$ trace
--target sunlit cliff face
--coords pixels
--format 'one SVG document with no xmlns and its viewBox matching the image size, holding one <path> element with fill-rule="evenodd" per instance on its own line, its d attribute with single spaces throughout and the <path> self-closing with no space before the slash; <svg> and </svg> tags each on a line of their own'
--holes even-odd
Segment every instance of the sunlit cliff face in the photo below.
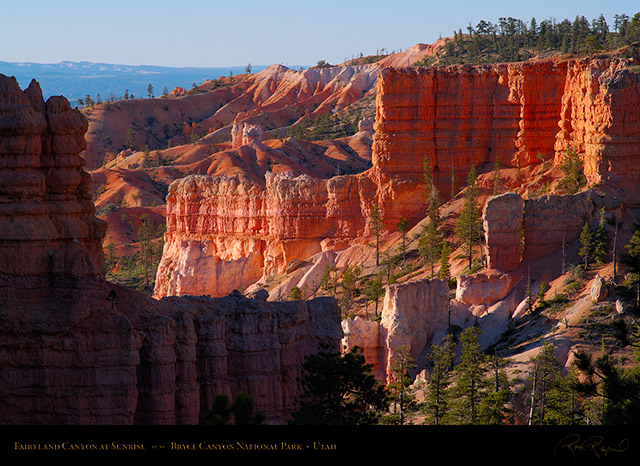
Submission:
<svg viewBox="0 0 640 466">
<path fill-rule="evenodd" d="M 557 60 L 509 64 L 398 69 L 382 68 L 377 83 L 376 117 L 371 168 L 362 174 L 319 180 L 307 177 L 269 178 L 263 187 L 236 180 L 200 179 L 177 183 L 168 195 L 167 214 L 168 223 L 167 244 L 157 279 L 156 295 L 199 293 L 225 294 L 232 289 L 245 287 L 267 274 L 281 272 L 293 259 L 303 259 L 322 250 L 329 240 L 337 240 L 341 248 L 350 241 L 370 235 L 368 217 L 372 204 L 379 203 L 387 229 L 393 230 L 403 216 L 413 225 L 425 217 L 423 163 L 427 155 L 436 185 L 444 199 L 450 195 L 452 180 L 462 186 L 470 168 L 498 164 L 503 168 L 525 167 L 540 163 L 561 164 L 567 147 L 577 152 L 584 161 L 586 175 L 591 182 L 628 183 L 640 177 L 633 159 L 639 157 L 640 146 L 632 143 L 640 138 L 638 74 L 628 70 L 633 61 L 612 59 L 567 61 Z"/>
</svg>

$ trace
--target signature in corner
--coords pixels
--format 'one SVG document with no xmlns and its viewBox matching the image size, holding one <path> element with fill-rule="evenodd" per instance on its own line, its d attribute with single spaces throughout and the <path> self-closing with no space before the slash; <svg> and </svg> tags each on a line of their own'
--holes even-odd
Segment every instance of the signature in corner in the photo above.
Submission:
<svg viewBox="0 0 640 466">
<path fill-rule="evenodd" d="M 578 434 L 571 434 L 561 440 L 555 447 L 554 452 L 557 455 L 562 452 L 569 452 L 575 458 L 580 454 L 592 454 L 598 457 L 605 457 L 613 453 L 622 453 L 628 450 L 629 446 L 629 439 L 621 439 L 617 444 L 605 442 L 604 437 L 599 435 L 590 436 L 584 439 Z"/>
</svg>

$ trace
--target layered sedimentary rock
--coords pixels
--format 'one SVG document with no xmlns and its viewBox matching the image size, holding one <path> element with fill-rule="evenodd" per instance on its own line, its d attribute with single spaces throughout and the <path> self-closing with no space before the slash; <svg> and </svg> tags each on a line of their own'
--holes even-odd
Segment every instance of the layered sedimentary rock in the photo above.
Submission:
<svg viewBox="0 0 640 466">
<path fill-rule="evenodd" d="M 94 208 L 89 191 L 90 177 L 83 169 L 84 161 L 78 154 L 85 146 L 83 135 L 87 128 L 86 119 L 76 110 L 72 110 L 67 100 L 61 97 L 51 97 L 45 104 L 39 86 L 34 80 L 23 93 L 14 79 L 0 75 L 0 151 L 2 158 L 0 164 L 0 288 L 3 296 L 22 296 L 27 289 L 31 295 L 47 295 L 52 289 L 76 286 L 80 283 L 100 280 L 104 272 L 103 265 L 102 239 L 106 230 L 106 223 L 94 217 Z"/>
<path fill-rule="evenodd" d="M 373 372 L 379 380 L 390 382 L 397 376 L 397 368 L 401 357 L 410 358 L 416 365 L 407 371 L 412 377 L 427 368 L 433 345 L 440 343 L 450 328 L 464 328 L 477 324 L 482 330 L 481 344 L 484 349 L 497 341 L 508 327 L 510 319 L 524 291 L 523 287 L 517 285 L 517 278 L 510 276 L 479 274 L 465 277 L 455 299 L 450 299 L 448 283 L 444 280 L 418 280 L 387 286 L 379 323 L 358 318 L 342 320 L 343 335 L 342 348 L 363 347 L 366 361 L 373 366 Z M 481 289 L 487 285 L 491 288 L 487 294 L 482 294 Z"/>
<path fill-rule="evenodd" d="M 421 280 L 400 284 L 391 285 L 386 288 L 380 324 L 356 318 L 343 320 L 343 349 L 358 346 L 363 348 L 367 362 L 373 365 L 373 372 L 378 379 L 390 381 L 393 376 L 393 369 L 401 353 L 412 358 L 416 363 L 416 367 L 411 369 L 414 375 L 425 367 L 426 357 L 434 340 L 441 337 L 446 332 L 449 321 L 449 289 L 446 280 Z"/>
<path fill-rule="evenodd" d="M 232 148 L 234 149 L 252 142 L 261 142 L 263 139 L 262 127 L 259 125 L 244 123 L 245 124 L 234 123 L 231 130 L 232 142 Z"/>
<path fill-rule="evenodd" d="M 158 331 L 143 336 L 140 352 L 142 360 L 138 369 L 144 371 L 144 384 L 139 384 L 134 421 L 147 424 L 196 424 L 202 412 L 210 409 L 215 395 L 226 394 L 232 398 L 240 392 L 251 395 L 257 409 L 265 414 L 269 423 L 286 423 L 296 407 L 296 399 L 302 392 L 300 381 L 302 364 L 307 356 L 316 352 L 322 342 L 337 350 L 342 333 L 339 323 L 339 312 L 333 298 L 322 298 L 306 301 L 272 303 L 257 299 L 248 299 L 237 293 L 223 298 L 211 299 L 201 297 L 167 298 L 158 303 L 166 325 Z"/>
<path fill-rule="evenodd" d="M 487 261 L 487 267 L 491 269 L 498 269 L 506 271 L 514 270 L 520 263 L 522 256 L 522 222 L 524 207 L 524 200 L 517 193 L 507 193 L 490 197 L 485 204 L 482 217 Z"/>
<path fill-rule="evenodd" d="M 384 364 L 384 358 L 385 352 L 380 344 L 380 326 L 377 322 L 363 319 L 358 316 L 354 318 L 348 318 L 342 321 L 343 337 L 342 344 L 345 351 L 356 346 L 362 348 L 367 363 L 372 365 L 372 372 L 377 379 L 382 380 L 386 380 L 386 364 Z"/>
<path fill-rule="evenodd" d="M 136 291 L 106 283 L 104 279 L 103 241 L 106 224 L 96 218 L 89 193 L 89 177 L 78 154 L 84 146 L 85 118 L 62 97 L 53 97 L 44 102 L 36 82 L 21 92 L 15 79 L 0 77 L 0 424 L 195 424 L 217 394 L 233 396 L 246 391 L 271 423 L 285 423 L 301 390 L 299 379 L 304 358 L 317 350 L 321 342 L 338 349 L 342 334 L 336 302 L 332 298 L 282 304 L 245 298 L 237 293 L 224 298 L 168 298 L 159 302 Z"/>
<path fill-rule="evenodd" d="M 388 285 L 384 298 L 380 331 L 381 347 L 384 348 L 383 363 L 387 376 L 391 375 L 399 353 L 405 351 L 416 363 L 415 372 L 424 367 L 427 355 L 436 336 L 447 329 L 449 316 L 449 288 L 446 280 L 433 279 L 435 280 L 420 280 L 403 284 Z"/>
<path fill-rule="evenodd" d="M 304 259 L 328 246 L 333 239 L 338 247 L 355 238 L 371 234 L 367 221 L 371 206 L 378 202 L 386 230 L 393 231 L 403 216 L 412 225 L 424 218 L 423 179 L 423 159 L 428 155 L 436 184 L 444 198 L 451 194 L 452 172 L 455 186 L 461 186 L 470 168 L 492 168 L 496 160 L 502 168 L 522 167 L 553 158 L 558 166 L 567 147 L 577 151 L 585 163 L 585 172 L 591 180 L 625 184 L 637 179 L 631 160 L 638 155 L 640 128 L 638 79 L 633 60 L 611 59 L 607 60 L 557 60 L 493 65 L 395 69 L 382 68 L 377 83 L 377 105 L 371 169 L 358 175 L 322 180 L 298 177 L 272 183 L 268 175 L 264 185 L 214 180 L 197 182 L 207 201 L 193 189 L 187 194 L 180 181 L 169 195 L 167 209 L 169 219 L 167 245 L 157 281 L 156 295 L 199 293 L 225 294 L 232 288 L 247 286 L 264 274 L 283 270 L 292 259 Z M 515 216 L 488 227 L 488 248 L 499 245 L 489 253 L 490 267 L 511 270 L 520 263 L 520 200 L 513 205 Z M 531 203 L 524 226 L 528 257 L 539 256 L 559 245 L 557 237 L 550 241 L 545 236 L 556 228 L 574 231 L 569 219 L 561 225 L 543 226 L 536 211 L 546 207 Z M 203 275 L 198 270 L 207 272 L 211 284 L 192 278 Z M 569 215 L 583 216 L 582 207 Z M 613 174 L 614 169 L 623 171 L 625 176 Z"/>
<path fill-rule="evenodd" d="M 416 366 L 406 370 L 412 378 L 428 367 L 433 346 L 440 343 L 450 330 L 462 330 L 470 326 L 477 326 L 482 330 L 479 342 L 482 348 L 487 348 L 500 340 L 512 323 L 512 318 L 519 304 L 526 296 L 525 282 L 517 276 L 493 272 L 460 276 L 455 298 L 451 299 L 447 280 L 417 280 L 386 287 L 380 322 L 368 321 L 358 318 L 348 318 L 342 321 L 343 336 L 342 343 L 343 350 L 358 346 L 363 347 L 366 361 L 373 366 L 373 374 L 381 381 L 392 382 L 397 375 L 400 358 L 409 358 Z"/>
<path fill-rule="evenodd" d="M 436 185 L 445 197 L 451 192 L 451 171 L 458 185 L 462 185 L 469 169 L 497 162 L 503 167 L 526 166 L 538 162 L 538 154 L 560 165 L 568 147 L 576 151 L 585 162 L 585 175 L 592 181 L 603 181 L 611 184 L 632 183 L 640 178 L 633 162 L 640 154 L 640 77 L 633 59 L 584 60 L 554 60 L 506 64 L 382 70 L 377 85 L 377 110 L 373 149 L 373 163 L 379 174 L 382 209 L 395 220 L 401 216 L 413 219 L 423 214 L 411 199 L 421 181 L 423 156 L 429 156 Z"/>
<path fill-rule="evenodd" d="M 163 255 L 156 277 L 155 296 L 192 294 L 225 295 L 233 289 L 245 287 L 266 275 L 277 272 L 284 272 L 287 265 L 295 259 L 306 258 L 321 252 L 328 239 L 332 244 L 353 240 L 366 232 L 368 222 L 362 212 L 375 189 L 367 177 L 345 176 L 323 179 L 287 174 L 279 175 L 268 173 L 264 187 L 240 177 L 220 177 L 190 176 L 172 183 L 167 198 L 167 230 Z"/>
<path fill-rule="evenodd" d="M 480 273 L 471 275 L 461 275 L 457 277 L 456 300 L 467 305 L 484 305 L 496 303 L 504 298 L 511 290 L 519 278 L 509 274 L 499 273 Z"/>
<path fill-rule="evenodd" d="M 589 181 L 614 185 L 632 185 L 640 179 L 640 168 L 637 161 L 640 156 L 640 73 L 637 59 L 613 60 L 605 59 L 585 60 L 569 63 L 565 82 L 560 116 L 558 124 L 560 128 L 555 140 L 556 164 L 561 162 L 568 147 L 580 154 L 584 161 L 584 171 Z"/>
<path fill-rule="evenodd" d="M 511 193 L 490 197 L 486 202 L 483 214 L 483 222 L 485 233 L 485 249 L 488 268 L 504 271 L 515 270 L 523 259 L 537 259 L 558 250 L 579 238 L 585 222 L 592 227 L 598 222 L 601 208 L 605 205 L 605 199 L 594 190 L 588 190 L 574 195 L 550 195 L 524 200 L 517 194 Z"/>
<path fill-rule="evenodd" d="M 123 149 L 130 147 L 128 132 L 133 130 L 133 146 L 140 149 L 147 146 L 152 150 L 189 143 L 196 139 L 207 145 L 229 137 L 236 122 L 241 136 L 243 125 L 261 125 L 265 133 L 271 131 L 285 134 L 288 128 L 301 124 L 304 118 L 313 118 L 327 113 L 333 109 L 342 109 L 359 99 L 374 87 L 379 66 L 375 64 L 361 66 L 348 66 L 294 70 L 281 65 L 272 65 L 258 73 L 220 79 L 202 84 L 195 93 L 175 92 L 169 97 L 120 101 L 83 110 L 90 118 L 92 123 L 87 134 L 88 147 L 84 154 L 90 169 L 98 169 L 105 160 L 110 160 Z"/>
<path fill-rule="evenodd" d="M 592 189 L 575 195 L 545 196 L 525 200 L 523 221 L 524 239 L 524 259 L 530 259 L 541 257 L 554 251 L 560 251 L 563 243 L 567 244 L 579 238 L 585 222 L 593 227 L 598 221 L 603 201 Z"/>
<path fill-rule="evenodd" d="M 299 380 L 303 361 L 324 343 L 337 350 L 342 334 L 336 302 L 330 298 L 284 303 L 271 303 L 235 295 L 214 299 L 193 297 L 167 298 L 158 302 L 132 290 L 104 285 L 102 289 L 82 290 L 37 301 L 32 299 L 12 300 L 2 299 L 3 322 L 0 326 L 1 346 L 0 424 L 198 424 L 203 412 L 209 410 L 216 395 L 227 394 L 232 398 L 242 392 L 251 395 L 257 409 L 265 414 L 269 423 L 286 423 L 302 390 Z M 113 289 L 117 297 L 114 305 L 105 299 Z"/>
</svg>

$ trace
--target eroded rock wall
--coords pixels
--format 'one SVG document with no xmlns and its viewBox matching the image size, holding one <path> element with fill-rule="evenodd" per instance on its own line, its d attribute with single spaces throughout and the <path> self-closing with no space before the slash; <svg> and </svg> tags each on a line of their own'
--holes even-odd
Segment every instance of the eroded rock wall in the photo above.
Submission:
<svg viewBox="0 0 640 466">
<path fill-rule="evenodd" d="M 62 97 L 51 97 L 45 104 L 39 86 L 34 80 L 23 93 L 15 79 L 0 75 L 0 215 L 0 288 L 4 296 L 30 294 L 47 295 L 52 289 L 72 287 L 84 282 L 100 280 L 104 272 L 103 265 L 102 239 L 106 230 L 106 223 L 94 217 L 94 208 L 89 191 L 90 177 L 83 169 L 84 161 L 78 154 L 85 146 L 83 136 L 87 128 L 86 119 Z"/>
<path fill-rule="evenodd" d="M 429 367 L 433 345 L 439 344 L 449 331 L 461 331 L 474 324 L 481 329 L 480 345 L 484 348 L 496 343 L 512 323 L 512 317 L 525 292 L 523 281 L 516 276 L 497 273 L 487 274 L 466 275 L 459 283 L 455 297 L 450 296 L 448 282 L 444 280 L 417 280 L 387 286 L 383 303 L 380 322 L 367 321 L 358 317 L 342 320 L 343 337 L 342 342 L 343 351 L 358 345 L 363 348 L 366 361 L 373 366 L 373 372 L 379 380 L 389 383 L 394 381 L 401 359 L 414 362 L 415 366 L 407 371 L 412 378 Z"/>
<path fill-rule="evenodd" d="M 412 220 L 424 215 L 423 208 L 410 199 L 421 183 L 423 157 L 429 156 L 436 184 L 444 198 L 450 195 L 452 169 L 458 186 L 463 186 L 470 167 L 498 163 L 503 168 L 525 166 L 540 162 L 539 156 L 560 166 L 567 148 L 576 151 L 584 162 L 584 171 L 589 181 L 632 185 L 640 179 L 635 161 L 640 155 L 640 79 L 636 59 L 612 59 L 551 60 L 493 65 L 395 69 L 388 68 L 381 71 L 377 85 L 377 109 L 373 147 L 373 163 L 379 174 L 380 203 L 391 224 L 402 216 Z"/>
<path fill-rule="evenodd" d="M 524 201 L 521 196 L 515 193 L 506 193 L 490 197 L 484 205 L 482 219 L 485 238 L 485 246 L 488 268 L 508 271 L 516 269 L 522 260 L 522 222 L 524 211 Z"/>
<path fill-rule="evenodd" d="M 148 357 L 140 366 L 146 383 L 139 387 L 138 404 L 134 415 L 136 423 L 151 424 L 196 424 L 202 412 L 210 409 L 215 395 L 226 394 L 232 399 L 240 392 L 251 395 L 257 409 L 265 414 L 269 423 L 284 424 L 296 407 L 296 397 L 302 393 L 300 379 L 305 358 L 319 350 L 321 342 L 336 350 L 342 334 L 337 306 L 333 298 L 319 298 L 307 301 L 273 303 L 233 294 L 226 297 L 213 299 L 198 297 L 165 298 L 157 305 L 165 316 L 166 326 L 165 332 L 143 333 L 140 354 Z"/>
<path fill-rule="evenodd" d="M 102 244 L 107 224 L 95 218 L 89 190 L 89 177 L 78 154 L 84 146 L 85 118 L 62 97 L 52 97 L 44 102 L 38 85 L 34 81 L 26 91 L 21 91 L 15 79 L 0 75 L 0 424 L 196 424 L 217 393 L 233 396 L 246 391 L 271 423 L 285 423 L 302 388 L 299 382 L 303 360 L 323 343 L 338 349 L 342 334 L 338 306 L 332 297 L 302 302 L 272 303 L 235 294 L 217 299 L 202 297 L 169 298 L 159 301 L 139 292 L 105 282 Z M 188 214 L 183 220 L 190 225 L 200 220 Z"/>
<path fill-rule="evenodd" d="M 104 289 L 80 290 L 64 297 L 54 297 L 44 300 L 1 300 L 3 317 L 0 327 L 0 369 L 2 376 L 0 387 L 0 424 L 145 424 L 198 424 L 203 412 L 209 409 L 216 395 L 227 394 L 233 399 L 240 391 L 253 397 L 256 409 L 264 413 L 269 423 L 286 423 L 302 390 L 299 380 L 305 358 L 318 350 L 321 342 L 338 350 L 342 333 L 338 308 L 333 298 L 319 298 L 308 301 L 273 303 L 232 295 L 222 298 L 189 297 L 167 298 L 159 302 L 132 290 L 104 285 Z M 105 298 L 113 289 L 119 298 L 113 307 Z"/>
<path fill-rule="evenodd" d="M 617 208 L 611 202 L 607 203 L 603 195 L 592 189 L 572 195 L 549 195 L 523 200 L 519 194 L 511 193 L 489 197 L 483 211 L 483 223 L 485 235 L 485 250 L 488 268 L 503 271 L 516 270 L 522 261 L 536 259 L 561 250 L 565 246 L 579 238 L 585 222 L 593 228 L 599 220 L 601 207 L 612 209 Z"/>
<path fill-rule="evenodd" d="M 364 210 L 369 208 L 368 199 L 376 189 L 367 177 L 341 176 L 325 180 L 306 176 L 278 175 L 267 173 L 264 186 L 236 177 L 220 177 L 190 176 L 172 183 L 167 198 L 167 231 L 162 259 L 157 272 L 155 296 L 191 294 L 225 295 L 237 288 L 245 288 L 265 275 L 283 271 L 295 259 L 304 259 L 322 251 L 324 242 L 338 243 L 351 241 L 366 233 L 368 226 Z"/>
<path fill-rule="evenodd" d="M 567 146 L 580 154 L 584 161 L 584 171 L 589 181 L 617 186 L 622 185 L 632 186 L 640 180 L 640 168 L 637 163 L 640 153 L 640 74 L 638 70 L 638 61 L 631 59 L 600 59 L 590 60 L 585 59 L 569 63 L 562 98 L 562 106 L 558 123 L 560 130 L 556 136 L 555 147 L 555 164 L 561 163 Z"/>
<path fill-rule="evenodd" d="M 392 381 L 395 366 L 401 354 L 410 357 L 417 365 L 409 371 L 414 375 L 425 367 L 427 356 L 433 343 L 444 335 L 447 330 L 450 316 L 449 311 L 449 290 L 447 281 L 435 279 L 433 280 L 421 280 L 387 286 L 383 303 L 380 323 L 365 321 L 359 318 L 345 320 L 342 325 L 344 334 L 342 345 L 345 349 L 357 346 L 363 347 L 366 361 L 373 365 L 373 371 L 378 379 L 388 382 Z"/>
<path fill-rule="evenodd" d="M 428 155 L 434 179 L 443 197 L 450 196 L 453 171 L 455 186 L 462 186 L 470 168 L 491 169 L 497 160 L 501 168 L 522 167 L 552 159 L 558 167 L 568 146 L 582 157 L 588 179 L 615 185 L 639 180 L 633 160 L 640 156 L 639 79 L 634 67 L 635 61 L 622 59 L 586 60 L 553 60 L 493 65 L 395 69 L 383 68 L 378 76 L 375 130 L 372 149 L 372 167 L 364 173 L 322 180 L 267 174 L 264 184 L 220 179 L 198 180 L 198 188 L 186 188 L 196 182 L 178 182 L 170 191 L 167 206 L 168 225 L 167 244 L 157 278 L 156 296 L 201 293 L 219 295 L 250 285 L 263 276 L 283 271 L 292 260 L 302 260 L 322 250 L 342 247 L 359 238 L 371 237 L 368 219 L 372 204 L 379 203 L 386 230 L 393 231 L 403 216 L 412 226 L 424 218 L 423 159 Z M 509 270 L 519 265 L 521 250 L 520 229 L 506 221 L 493 219 L 488 246 L 501 245 L 489 253 L 492 267 Z M 536 207 L 531 203 L 527 216 L 533 223 L 523 225 L 529 254 L 539 256 L 557 245 L 556 238 L 545 247 L 544 230 L 538 235 Z M 517 205 L 514 219 L 521 217 Z"/>
</svg>

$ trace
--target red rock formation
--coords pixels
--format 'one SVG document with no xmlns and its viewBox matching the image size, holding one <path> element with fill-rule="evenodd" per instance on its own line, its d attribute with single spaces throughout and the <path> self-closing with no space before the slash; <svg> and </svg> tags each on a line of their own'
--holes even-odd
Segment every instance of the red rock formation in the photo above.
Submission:
<svg viewBox="0 0 640 466">
<path fill-rule="evenodd" d="M 299 380 L 305 357 L 317 351 L 320 342 L 329 343 L 337 350 L 342 333 L 339 322 L 339 312 L 334 300 L 329 298 L 283 303 L 270 303 L 238 296 L 214 299 L 193 297 L 167 298 L 159 302 L 130 289 L 105 285 L 99 289 L 83 289 L 38 300 L 30 297 L 10 301 L 3 297 L 3 321 L 0 327 L 3 382 L 0 386 L 0 424 L 197 424 L 217 394 L 227 394 L 232 398 L 240 392 L 248 393 L 269 423 L 285 423 L 295 407 L 295 398 L 303 392 Z M 116 292 L 117 300 L 113 306 L 105 298 L 111 289 Z"/>
<path fill-rule="evenodd" d="M 237 395 L 241 390 L 253 397 L 257 409 L 264 412 L 271 423 L 285 423 L 302 388 L 299 381 L 305 356 L 316 352 L 321 341 L 337 349 L 342 335 L 336 302 L 332 298 L 286 303 L 270 303 L 237 295 L 217 299 L 199 298 L 168 298 L 159 302 L 138 292 L 104 282 L 102 244 L 106 223 L 96 218 L 89 193 L 89 175 L 82 170 L 83 161 L 78 155 L 84 146 L 85 118 L 62 97 L 52 97 L 45 103 L 36 82 L 21 92 L 15 80 L 0 75 L 0 276 L 0 424 L 195 424 L 217 394 Z"/>
<path fill-rule="evenodd" d="M 262 127 L 259 125 L 244 123 L 245 124 L 234 123 L 234 124 L 231 130 L 232 142 L 232 148 L 236 149 L 241 146 L 254 142 L 260 142 L 263 140 Z"/>
<path fill-rule="evenodd" d="M 134 148 L 141 150 L 147 145 L 153 150 L 192 142 L 192 136 L 205 141 L 213 141 L 230 137 L 234 123 L 263 126 L 264 132 L 280 129 L 283 134 L 288 128 L 300 123 L 303 118 L 314 118 L 335 109 L 342 109 L 359 99 L 374 87 L 379 65 L 349 66 L 298 71 L 279 65 L 272 65 L 258 73 L 244 75 L 215 88 L 209 83 L 202 84 L 198 93 L 185 95 L 177 93 L 165 98 L 131 100 L 99 105 L 84 111 L 91 123 L 87 135 L 88 148 L 83 154 L 90 169 L 97 169 L 106 161 L 112 160 L 125 146 L 128 130 L 136 129 L 134 136 Z"/>
<path fill-rule="evenodd" d="M 82 168 L 84 163 L 78 154 L 84 147 L 83 135 L 87 127 L 85 118 L 78 111 L 72 110 L 65 98 L 52 97 L 45 103 L 38 85 L 34 80 L 24 94 L 19 88 L 15 79 L 0 76 L 0 153 L 4 154 L 0 174 L 0 273 L 4 297 L 13 294 L 21 296 L 27 288 L 34 293 L 48 294 L 52 288 L 73 286 L 76 281 L 99 281 L 103 273 L 102 239 L 107 225 L 94 217 L 94 207 L 89 193 L 90 177 Z"/>
<path fill-rule="evenodd" d="M 321 251 L 326 240 L 346 243 L 361 236 L 368 228 L 361 208 L 368 205 L 368 199 L 376 189 L 367 177 L 343 176 L 323 180 L 303 175 L 296 177 L 288 173 L 280 175 L 267 173 L 265 187 L 238 177 L 216 177 L 190 176 L 172 183 L 167 198 L 167 230 L 162 260 L 157 270 L 155 296 L 193 294 L 224 295 L 236 288 L 243 288 L 258 280 L 261 276 L 283 271 L 292 260 L 308 257 Z"/>
<path fill-rule="evenodd" d="M 391 54 L 380 60 L 378 64 L 382 66 L 396 68 L 413 66 L 417 62 L 429 57 L 436 57 L 438 50 L 445 44 L 445 39 L 441 38 L 432 44 L 427 44 L 419 43 L 412 46 L 403 51 Z"/>
<path fill-rule="evenodd" d="M 343 351 L 346 351 L 356 346 L 362 348 L 367 363 L 372 365 L 372 372 L 378 380 L 386 380 L 386 365 L 384 359 L 384 352 L 380 345 L 380 327 L 377 322 L 363 319 L 358 316 L 354 318 L 348 318 L 342 321 L 342 327 L 344 336 L 342 340 Z"/>
<path fill-rule="evenodd" d="M 501 195 L 490 197 L 485 204 L 483 214 L 483 228 L 485 236 L 485 245 L 488 268 L 509 271 L 516 269 L 522 260 L 522 222 L 524 207 L 524 200 L 516 193 L 506 193 Z"/>
<path fill-rule="evenodd" d="M 423 156 L 429 155 L 437 186 L 445 198 L 451 191 L 451 172 L 453 168 L 458 185 L 462 185 L 471 166 L 481 167 L 498 161 L 502 168 L 528 165 L 539 162 L 538 154 L 559 164 L 564 150 L 570 145 L 585 160 L 585 173 L 590 180 L 629 184 L 639 179 L 633 160 L 639 156 L 640 123 L 639 100 L 640 77 L 629 68 L 636 62 L 632 60 L 610 59 L 570 61 L 555 60 L 480 66 L 456 66 L 419 69 L 382 69 L 377 85 L 377 110 L 373 149 L 373 163 L 379 174 L 381 204 L 391 224 L 402 216 L 415 221 L 424 215 L 421 207 L 411 199 L 421 181 Z"/>
<path fill-rule="evenodd" d="M 339 246 L 369 233 L 367 217 L 372 203 L 379 202 L 387 231 L 393 231 L 402 216 L 414 225 L 425 216 L 422 196 L 423 158 L 429 156 L 436 184 L 445 198 L 451 191 L 451 171 L 461 186 L 471 166 L 492 166 L 497 160 L 502 168 L 524 167 L 540 162 L 539 153 L 547 160 L 557 155 L 558 146 L 570 141 L 584 157 L 586 167 L 596 167 L 599 174 L 608 163 L 623 167 L 626 143 L 639 140 L 635 128 L 640 126 L 633 91 L 637 96 L 638 79 L 627 68 L 631 61 L 610 59 L 608 68 L 598 61 L 567 61 L 555 60 L 495 65 L 400 69 L 383 68 L 377 82 L 377 107 L 371 169 L 359 175 L 323 180 L 300 178 L 283 181 L 266 187 L 216 181 L 200 182 L 209 199 L 204 204 L 196 192 L 170 196 L 168 202 L 168 242 L 158 279 L 157 295 L 197 292 L 226 293 L 233 287 L 247 286 L 260 275 L 283 270 L 292 259 L 303 259 L 321 250 L 323 240 L 337 239 Z M 488 246 L 509 244 L 501 259 L 491 250 L 492 267 L 512 269 L 519 263 L 519 233 L 516 241 L 511 224 L 500 227 L 493 223 L 488 234 L 494 235 Z M 537 246 L 535 227 L 525 224 L 529 254 L 544 254 L 542 242 Z M 581 150 L 579 141 L 600 140 L 598 152 Z M 608 125 L 597 123 L 612 113 L 625 116 Z M 168 272 L 181 263 L 171 287 Z M 198 267 L 205 271 L 213 285 L 203 283 Z M 596 112 L 578 111 L 578 101 L 585 108 L 601 108 Z M 269 71 L 272 78 L 286 70 L 275 68 Z M 274 91 L 272 97 L 281 103 L 283 96 Z M 589 76 L 594 76 L 589 87 L 582 85 Z M 597 82 L 598 101 L 591 95 Z M 594 169 L 586 168 L 585 172 L 594 179 Z M 628 126 L 630 137 L 625 139 L 622 134 Z M 305 78 L 308 84 L 316 74 L 308 74 Z M 189 219 L 191 227 L 184 229 L 184 219 Z M 622 106 L 626 95 L 629 107 Z M 631 169 L 627 179 L 635 179 Z M 525 217 L 532 219 L 536 214 L 532 212 Z M 267 101 L 262 108 L 276 103 Z M 263 79 L 263 85 L 274 79 Z"/>
<path fill-rule="evenodd" d="M 599 218 L 600 209 L 603 204 L 602 200 L 595 191 L 590 190 L 574 195 L 552 196 L 543 196 L 539 198 L 525 200 L 523 223 L 524 237 L 524 259 L 531 259 L 541 257 L 552 252 L 561 250 L 563 242 L 567 244 L 579 238 L 585 222 L 594 227 Z"/>
<path fill-rule="evenodd" d="M 411 356 L 416 363 L 416 372 L 424 368 L 426 352 L 430 349 L 436 338 L 441 336 L 442 330 L 446 331 L 448 320 L 449 289 L 447 280 L 421 280 L 388 286 L 384 298 L 380 330 L 381 346 L 384 350 L 383 360 L 386 374 L 390 377 L 399 352 L 404 348 L 407 355 Z"/>
<path fill-rule="evenodd" d="M 585 222 L 593 228 L 599 220 L 600 210 L 606 203 L 603 195 L 592 189 L 573 195 L 550 195 L 524 200 L 518 194 L 510 193 L 491 197 L 487 201 L 483 215 L 485 234 L 487 264 L 489 268 L 504 271 L 515 270 L 520 264 L 522 259 L 535 259 L 561 250 L 564 245 L 568 245 L 579 238 Z M 609 202 L 608 211 L 617 209 L 616 203 Z"/>
<path fill-rule="evenodd" d="M 145 383 L 138 387 L 137 405 L 133 414 L 135 422 L 146 424 L 196 424 L 203 411 L 209 410 L 216 395 L 227 394 L 232 398 L 240 392 L 249 394 L 254 401 L 256 409 L 264 413 L 269 423 L 285 424 L 303 390 L 298 379 L 302 376 L 302 364 L 307 356 L 316 352 L 322 342 L 336 349 L 342 333 L 339 323 L 339 311 L 332 298 L 318 298 L 314 300 L 278 303 L 246 298 L 236 293 L 223 298 L 213 299 L 201 297 L 166 298 L 154 305 L 160 318 L 151 325 L 140 321 L 138 304 L 130 306 L 132 314 L 125 314 L 131 319 L 142 338 L 139 370 Z"/>
<path fill-rule="evenodd" d="M 495 303 L 501 300 L 508 295 L 519 278 L 513 275 L 493 272 L 494 273 L 479 273 L 471 275 L 461 275 L 457 277 L 456 300 L 467 305 L 486 305 Z"/>
<path fill-rule="evenodd" d="M 634 185 L 640 178 L 640 168 L 637 163 L 640 153 L 640 76 L 637 70 L 638 60 L 585 60 L 569 62 L 562 100 L 562 106 L 559 121 L 560 130 L 557 135 L 555 144 L 556 154 L 555 164 L 561 163 L 566 149 L 570 147 L 583 157 L 585 174 L 591 182 L 602 182 L 613 185 Z"/>
<path fill-rule="evenodd" d="M 432 346 L 440 343 L 452 326 L 463 329 L 478 324 L 483 331 L 479 342 L 483 349 L 499 341 L 512 322 L 512 317 L 517 305 L 525 296 L 524 281 L 515 276 L 496 273 L 486 273 L 463 277 L 455 298 L 450 300 L 448 283 L 444 280 L 417 280 L 387 286 L 379 324 L 373 321 L 347 318 L 342 323 L 344 336 L 342 342 L 343 351 L 357 345 L 363 348 L 367 363 L 372 364 L 375 377 L 386 382 L 392 382 L 397 375 L 395 371 L 400 353 L 412 358 L 416 365 L 407 372 L 413 377 L 428 367 Z"/>
</svg>

